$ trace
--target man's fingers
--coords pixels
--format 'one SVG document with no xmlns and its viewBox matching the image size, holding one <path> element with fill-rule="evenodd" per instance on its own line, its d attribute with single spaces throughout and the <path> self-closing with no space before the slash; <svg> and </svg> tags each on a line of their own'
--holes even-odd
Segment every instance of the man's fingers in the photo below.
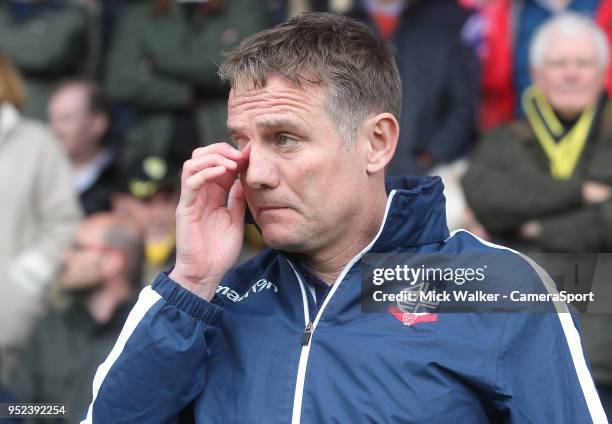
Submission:
<svg viewBox="0 0 612 424">
<path fill-rule="evenodd" d="M 237 160 L 238 168 L 238 172 L 241 172 L 245 170 L 248 166 L 251 148 L 251 144 L 249 143 L 244 147 L 242 151 L 240 151 L 241 155 L 241 157 Z"/>
<path fill-rule="evenodd" d="M 227 158 L 219 154 L 209 154 L 204 156 L 200 156 L 186 161 L 184 165 L 181 180 L 183 185 L 187 179 L 207 168 L 219 166 L 223 166 L 227 169 L 232 170 L 237 170 L 238 166 L 237 162 Z"/>
<path fill-rule="evenodd" d="M 201 171 L 185 179 L 182 185 L 181 196 L 180 202 L 186 207 L 191 206 L 195 201 L 200 189 L 205 182 L 218 178 L 226 174 L 227 170 L 225 166 L 220 165 L 201 170 Z"/>
<path fill-rule="evenodd" d="M 249 144 L 241 151 L 235 149 L 226 143 L 218 143 L 194 150 L 192 157 L 184 163 L 181 179 L 181 197 L 180 201 L 183 206 L 189 206 L 193 204 L 197 198 L 198 192 L 205 183 L 212 180 L 223 189 L 228 191 L 233 188 L 232 184 L 240 172 L 247 168 L 250 150 Z M 241 185 L 238 191 L 238 199 L 244 196 Z M 207 201 L 217 201 L 212 198 Z"/>
<path fill-rule="evenodd" d="M 230 191 L 228 199 L 228 209 L 230 213 L 233 222 L 242 225 L 244 221 L 244 217 L 246 208 L 246 201 L 243 189 L 240 180 L 236 180 L 233 185 Z"/>
<path fill-rule="evenodd" d="M 203 156 L 209 154 L 220 154 L 225 156 L 230 159 L 237 160 L 241 157 L 240 151 L 227 143 L 216 143 L 206 146 L 195 149 L 192 153 L 192 158 Z"/>
<path fill-rule="evenodd" d="M 238 171 L 245 169 L 248 164 L 249 157 L 251 148 L 249 143 L 241 150 L 236 149 L 227 143 L 218 143 L 195 149 L 192 153 L 192 158 L 185 163 L 196 164 L 199 159 L 210 155 L 223 157 L 238 164 Z M 231 169 L 235 169 L 230 167 L 229 167 Z"/>
<path fill-rule="evenodd" d="M 237 166 L 237 161 L 226 157 L 220 154 L 207 154 L 209 155 L 200 156 L 191 159 L 184 163 L 186 167 L 192 174 L 194 174 L 205 168 L 220 165 L 225 166 L 229 169 L 235 169 Z"/>
</svg>

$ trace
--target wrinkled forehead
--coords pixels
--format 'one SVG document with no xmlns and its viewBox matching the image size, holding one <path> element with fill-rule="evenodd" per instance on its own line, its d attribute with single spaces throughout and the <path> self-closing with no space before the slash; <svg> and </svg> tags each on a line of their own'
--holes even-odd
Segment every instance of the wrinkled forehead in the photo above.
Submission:
<svg viewBox="0 0 612 424">
<path fill-rule="evenodd" d="M 234 103 L 242 100 L 246 97 L 252 97 L 262 95 L 271 95 L 275 94 L 282 95 L 288 95 L 307 98 L 317 97 L 316 98 L 326 97 L 326 85 L 319 79 L 313 77 L 305 76 L 299 77 L 294 81 L 275 74 L 269 74 L 261 83 L 257 83 L 254 79 L 247 77 L 242 78 L 238 80 L 232 85 L 229 96 L 228 101 Z"/>
<path fill-rule="evenodd" d="M 257 87 L 248 81 L 235 84 L 230 91 L 228 99 L 228 126 L 230 130 L 240 125 L 240 121 L 268 114 L 305 115 L 323 110 L 325 106 L 327 97 L 325 87 L 306 84 L 299 85 L 278 76 L 269 76 L 266 80 L 264 86 Z"/>
</svg>

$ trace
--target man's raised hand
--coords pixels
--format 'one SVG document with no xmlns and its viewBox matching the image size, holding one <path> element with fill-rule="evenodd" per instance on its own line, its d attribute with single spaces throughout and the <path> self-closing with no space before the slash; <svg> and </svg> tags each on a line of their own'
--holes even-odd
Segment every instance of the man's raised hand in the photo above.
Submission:
<svg viewBox="0 0 612 424">
<path fill-rule="evenodd" d="M 247 146 L 242 152 L 225 143 L 218 143 L 197 149 L 193 153 L 192 158 L 184 163 L 181 179 L 181 194 L 176 213 L 176 237 L 177 243 L 176 266 L 169 276 L 176 282 L 206 300 L 212 299 L 222 277 L 235 263 L 241 250 L 244 231 L 245 196 L 238 176 L 241 171 L 246 170 L 250 150 Z"/>
</svg>

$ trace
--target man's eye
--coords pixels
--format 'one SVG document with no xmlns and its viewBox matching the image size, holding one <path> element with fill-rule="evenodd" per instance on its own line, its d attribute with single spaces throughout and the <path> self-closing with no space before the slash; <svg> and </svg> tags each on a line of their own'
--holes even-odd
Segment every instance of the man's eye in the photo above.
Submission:
<svg viewBox="0 0 612 424">
<path fill-rule="evenodd" d="M 239 138 L 235 139 L 232 139 L 233 143 L 238 150 L 243 150 L 246 145 L 248 144 L 248 140 L 246 140 L 243 138 Z"/>
<path fill-rule="evenodd" d="M 296 143 L 295 139 L 289 136 L 285 135 L 280 135 L 278 138 L 278 145 L 282 147 L 288 147 L 292 146 Z"/>
<path fill-rule="evenodd" d="M 563 60 L 553 60 L 549 62 L 549 65 L 554 68 L 562 68 L 566 66 L 567 65 L 567 61 Z"/>
<path fill-rule="evenodd" d="M 585 59 L 578 59 L 577 61 L 577 65 L 582 68 L 586 68 L 593 67 L 597 65 L 597 62 L 593 60 Z"/>
</svg>

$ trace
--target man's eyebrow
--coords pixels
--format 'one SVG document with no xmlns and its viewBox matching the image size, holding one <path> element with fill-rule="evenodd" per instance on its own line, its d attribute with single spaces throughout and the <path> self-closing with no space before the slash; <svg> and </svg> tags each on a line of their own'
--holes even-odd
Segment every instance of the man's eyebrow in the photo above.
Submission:
<svg viewBox="0 0 612 424">
<path fill-rule="evenodd" d="M 291 120 L 285 119 L 268 119 L 257 122 L 257 126 L 266 130 L 277 130 L 281 129 L 286 131 L 300 133 L 304 131 L 303 127 L 297 123 Z M 243 133 L 246 127 L 239 125 L 235 126 L 229 125 L 227 127 L 229 134 L 236 134 Z"/>
<path fill-rule="evenodd" d="M 227 127 L 228 132 L 231 134 L 235 134 L 244 132 L 244 128 L 246 127 L 240 126 L 232 126 L 228 124 Z"/>
<path fill-rule="evenodd" d="M 298 133 L 303 132 L 302 126 L 292 120 L 282 119 L 269 119 L 263 120 L 257 123 L 257 126 L 261 127 L 267 130 L 276 130 L 280 129 L 285 130 L 290 132 L 294 132 Z"/>
</svg>

